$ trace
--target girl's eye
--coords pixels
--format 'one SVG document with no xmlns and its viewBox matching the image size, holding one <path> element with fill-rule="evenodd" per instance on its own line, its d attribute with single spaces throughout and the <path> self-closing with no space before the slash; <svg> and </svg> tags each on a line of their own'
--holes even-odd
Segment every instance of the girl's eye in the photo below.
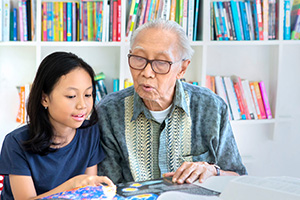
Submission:
<svg viewBox="0 0 300 200">
<path fill-rule="evenodd" d="M 71 99 L 77 97 L 74 95 L 70 96 L 66 96 L 66 97 Z"/>
<path fill-rule="evenodd" d="M 86 94 L 85 97 L 92 97 L 92 94 Z"/>
</svg>

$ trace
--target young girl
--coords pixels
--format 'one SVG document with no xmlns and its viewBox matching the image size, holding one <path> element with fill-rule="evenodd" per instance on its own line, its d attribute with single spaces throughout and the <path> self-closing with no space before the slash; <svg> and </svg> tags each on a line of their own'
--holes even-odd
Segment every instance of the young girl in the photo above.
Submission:
<svg viewBox="0 0 300 200">
<path fill-rule="evenodd" d="M 27 107 L 28 117 L 28 125 L 19 128 L 10 133 L 5 137 L 0 157 L 0 174 L 5 174 L 4 184 L 4 188 L 1 195 L 1 200 L 14 199 L 36 199 L 84 185 L 100 185 L 104 183 L 110 186 L 114 187 L 113 183 L 106 177 L 97 176 L 97 164 L 103 160 L 105 156 L 100 144 L 100 139 L 97 122 L 98 118 L 94 108 L 95 94 L 95 84 L 93 80 L 94 74 L 93 69 L 85 62 L 72 53 L 58 52 L 49 55 L 44 59 L 40 65 L 31 89 Z"/>
</svg>

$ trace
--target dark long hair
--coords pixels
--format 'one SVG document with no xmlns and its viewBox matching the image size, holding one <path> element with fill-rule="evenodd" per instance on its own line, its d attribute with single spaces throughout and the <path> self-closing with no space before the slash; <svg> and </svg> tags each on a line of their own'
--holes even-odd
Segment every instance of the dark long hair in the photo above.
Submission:
<svg viewBox="0 0 300 200">
<path fill-rule="evenodd" d="M 84 61 L 73 53 L 61 52 L 54 52 L 43 59 L 39 67 L 34 80 L 29 97 L 27 107 L 27 111 L 28 115 L 27 122 L 29 126 L 29 139 L 22 144 L 26 150 L 36 154 L 44 155 L 52 151 L 53 151 L 50 147 L 54 133 L 53 132 L 53 128 L 50 122 L 48 114 L 48 110 L 45 109 L 42 104 L 42 93 L 49 95 L 60 78 L 62 76 L 67 74 L 71 71 L 77 68 L 81 68 L 85 70 L 90 76 L 92 81 L 93 89 L 93 106 L 92 113 L 88 122 L 83 124 L 80 128 L 82 128 L 93 125 L 98 121 L 98 117 L 95 108 L 95 85 L 94 78 L 95 74 L 91 66 Z"/>
</svg>

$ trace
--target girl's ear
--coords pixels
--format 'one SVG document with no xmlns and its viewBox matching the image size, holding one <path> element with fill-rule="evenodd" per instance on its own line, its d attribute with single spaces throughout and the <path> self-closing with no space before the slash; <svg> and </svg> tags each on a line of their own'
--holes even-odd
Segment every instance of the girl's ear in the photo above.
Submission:
<svg viewBox="0 0 300 200">
<path fill-rule="evenodd" d="M 45 108 L 46 110 L 48 108 L 49 104 L 49 99 L 48 95 L 43 92 L 42 95 L 41 103 Z"/>
</svg>

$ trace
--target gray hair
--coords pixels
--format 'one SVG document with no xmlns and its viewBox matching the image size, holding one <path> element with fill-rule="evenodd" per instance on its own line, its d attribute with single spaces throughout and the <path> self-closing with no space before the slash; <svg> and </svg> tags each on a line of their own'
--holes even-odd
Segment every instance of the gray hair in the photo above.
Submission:
<svg viewBox="0 0 300 200">
<path fill-rule="evenodd" d="M 169 20 L 160 19 L 156 19 L 156 20 L 151 21 L 144 24 L 140 26 L 134 31 L 130 40 L 130 46 L 131 50 L 133 45 L 137 36 L 141 31 L 149 29 L 156 28 L 163 30 L 170 31 L 176 34 L 176 35 L 178 39 L 177 41 L 180 52 L 179 52 L 182 59 L 191 59 L 192 55 L 193 55 L 194 51 L 191 47 L 188 39 L 185 32 L 181 26 L 177 23 L 173 21 Z"/>
</svg>

